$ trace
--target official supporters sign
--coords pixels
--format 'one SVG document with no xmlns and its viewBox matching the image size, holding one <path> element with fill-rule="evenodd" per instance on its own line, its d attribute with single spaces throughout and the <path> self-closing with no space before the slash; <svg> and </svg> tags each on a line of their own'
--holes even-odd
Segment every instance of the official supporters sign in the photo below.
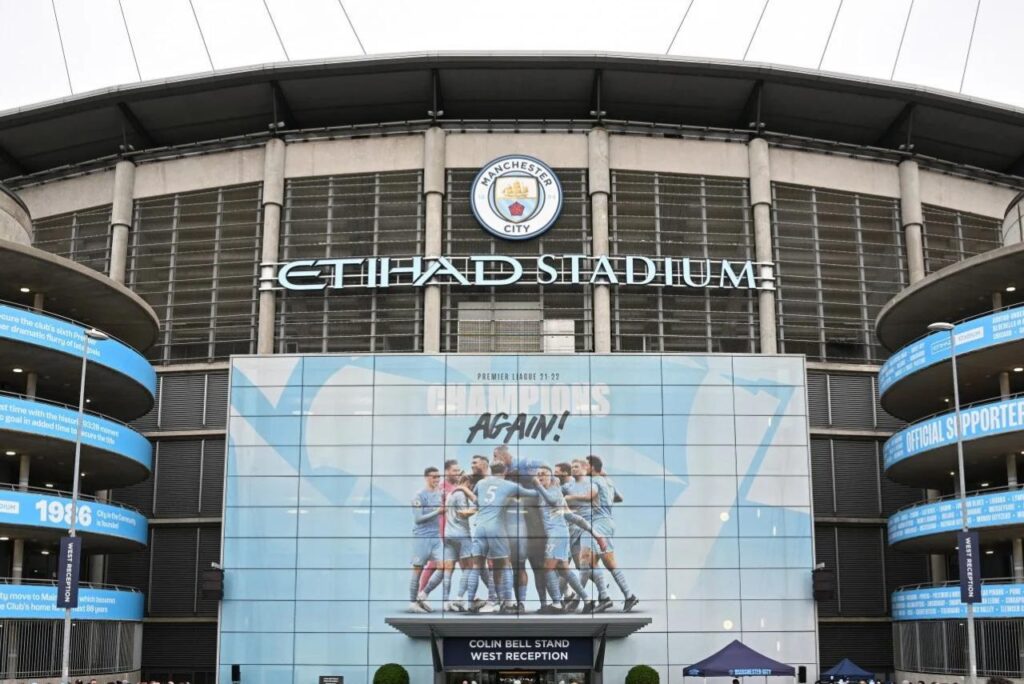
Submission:
<svg viewBox="0 0 1024 684">
<path fill-rule="evenodd" d="M 514 638 L 445 638 L 443 644 L 443 664 L 445 668 L 461 667 L 487 669 L 492 668 L 571 668 L 590 669 L 593 665 L 593 638 L 540 638 L 518 637 Z"/>
</svg>

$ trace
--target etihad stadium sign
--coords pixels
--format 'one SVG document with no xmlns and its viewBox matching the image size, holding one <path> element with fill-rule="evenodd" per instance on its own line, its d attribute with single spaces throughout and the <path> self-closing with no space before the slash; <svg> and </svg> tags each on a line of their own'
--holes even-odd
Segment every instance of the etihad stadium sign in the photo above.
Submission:
<svg viewBox="0 0 1024 684">
<path fill-rule="evenodd" d="M 591 256 L 579 254 L 547 254 L 531 257 L 518 257 L 491 254 L 487 255 L 448 257 L 363 257 L 311 259 L 263 265 L 260 290 L 324 291 L 441 285 L 457 287 L 501 287 L 521 285 L 569 286 L 583 285 L 638 286 L 701 289 L 774 290 L 774 264 L 743 260 L 632 256 Z"/>
</svg>

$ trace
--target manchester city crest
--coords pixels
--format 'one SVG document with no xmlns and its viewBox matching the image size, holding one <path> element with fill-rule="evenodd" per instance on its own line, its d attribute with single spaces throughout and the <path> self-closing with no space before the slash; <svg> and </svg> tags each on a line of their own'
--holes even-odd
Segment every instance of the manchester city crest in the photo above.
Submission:
<svg viewBox="0 0 1024 684">
<path fill-rule="evenodd" d="M 484 229 L 501 238 L 512 240 L 527 240 L 538 236 L 550 228 L 560 213 L 562 202 L 562 189 L 559 180 L 550 167 L 535 158 L 521 155 L 512 155 L 495 159 L 481 169 L 472 183 L 471 204 L 474 214 Z"/>
</svg>

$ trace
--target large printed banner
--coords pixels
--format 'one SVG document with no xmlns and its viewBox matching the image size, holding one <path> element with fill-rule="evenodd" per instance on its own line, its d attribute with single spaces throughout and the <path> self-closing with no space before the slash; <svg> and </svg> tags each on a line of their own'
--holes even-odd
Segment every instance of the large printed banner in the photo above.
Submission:
<svg viewBox="0 0 1024 684">
<path fill-rule="evenodd" d="M 892 594 L 892 614 L 894 620 L 953 619 L 966 617 L 966 604 L 961 601 L 960 587 L 955 585 L 944 587 L 934 587 L 897 591 Z M 1024 617 L 1024 587 L 1017 585 L 985 584 L 982 587 L 982 602 L 974 604 L 974 617 L 985 618 L 1012 617 Z"/>
<path fill-rule="evenodd" d="M 1024 307 L 1015 307 L 957 324 L 953 332 L 958 355 L 968 353 L 991 346 L 1024 339 Z M 883 365 L 879 373 L 879 384 L 880 394 L 884 394 L 893 384 L 907 376 L 927 367 L 951 358 L 950 334 L 946 332 L 936 332 L 910 344 L 893 354 Z"/>
<path fill-rule="evenodd" d="M 222 677 L 238 662 L 251 675 L 307 681 L 318 672 L 334 672 L 362 683 L 376 665 L 400 657 L 414 669 L 414 682 L 432 682 L 429 642 L 412 641 L 388 625 L 388 619 L 464 620 L 469 616 L 502 622 L 528 616 L 554 620 L 598 618 L 629 612 L 652 620 L 642 632 L 608 643 L 609 667 L 645 661 L 679 669 L 737 637 L 790 663 L 816 665 L 808 442 L 803 357 L 737 355 L 459 355 L 289 356 L 233 358 L 224 531 L 225 592 L 220 630 Z M 282 638 L 281 632 L 303 632 L 301 639 Z"/>
<path fill-rule="evenodd" d="M 961 530 L 962 525 L 961 504 L 958 498 L 935 503 L 918 505 L 898 512 L 888 519 L 889 543 L 896 543 L 916 537 Z M 968 499 L 968 511 L 969 525 L 972 529 L 1024 523 L 1024 489 L 987 494 L 972 495 Z"/>
<path fill-rule="evenodd" d="M 0 491 L 0 525 L 13 525 L 66 530 L 71 520 L 71 503 L 69 498 L 19 491 Z M 77 506 L 77 528 L 80 533 L 89 533 L 127 539 L 144 545 L 147 541 L 147 519 L 134 510 L 93 501 L 80 501 Z"/>
<path fill-rule="evenodd" d="M 78 410 L 12 396 L 0 395 L 0 431 L 6 430 L 75 443 L 77 436 Z M 152 457 L 152 445 L 145 437 L 125 425 L 90 414 L 85 414 L 83 418 L 82 444 L 91 447 L 124 456 L 151 469 Z"/>
<path fill-rule="evenodd" d="M 61 319 L 7 305 L 0 304 L 0 337 L 41 347 L 81 358 L 86 328 Z M 116 339 L 100 341 L 89 340 L 89 360 L 118 372 L 134 380 L 155 396 L 156 388 L 156 373 L 144 356 Z"/>
<path fill-rule="evenodd" d="M 144 595 L 139 592 L 86 588 L 82 587 L 78 594 L 78 607 L 72 610 L 72 619 L 79 620 L 142 621 L 144 611 Z M 0 584 L 0 618 L 41 619 L 60 619 L 64 617 L 64 608 L 56 607 L 57 587 L 53 586 Z"/>
<path fill-rule="evenodd" d="M 906 458 L 932 450 L 956 444 L 957 427 L 954 412 L 949 412 L 911 425 L 892 436 L 883 446 L 884 464 L 887 469 Z M 964 441 L 976 440 L 1024 430 L 1024 397 L 975 405 L 961 410 L 960 433 Z"/>
</svg>

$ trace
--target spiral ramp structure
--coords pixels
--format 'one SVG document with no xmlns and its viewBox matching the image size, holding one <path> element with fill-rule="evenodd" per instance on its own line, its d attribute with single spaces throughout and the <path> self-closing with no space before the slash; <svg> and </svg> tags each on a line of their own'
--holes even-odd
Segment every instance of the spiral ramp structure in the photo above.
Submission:
<svg viewBox="0 0 1024 684">
<path fill-rule="evenodd" d="M 153 408 L 156 384 L 155 371 L 141 353 L 155 341 L 159 323 L 152 309 L 128 288 L 93 270 L 30 246 L 33 227 L 27 210 L 14 194 L 0 187 L 0 381 L 0 678 L 7 680 L 60 677 L 64 610 L 56 607 L 57 542 L 69 532 L 83 351 L 87 353 L 84 418 L 82 422 L 77 533 L 82 539 L 79 605 L 72 613 L 71 677 L 129 678 L 140 669 L 144 596 L 135 589 L 104 584 L 106 555 L 145 549 L 148 538 L 148 522 L 141 512 L 108 501 L 108 490 L 146 480 L 153 466 L 149 440 L 125 424 Z M 109 339 L 87 339 L 86 330 L 102 331 Z"/>
<path fill-rule="evenodd" d="M 982 549 L 982 602 L 974 607 L 977 620 L 976 648 L 980 671 L 997 670 L 1024 645 L 1024 493 L 1024 265 L 1024 198 L 1018 196 L 1009 207 L 1003 229 L 1003 246 L 932 273 L 901 292 L 884 307 L 876 320 L 877 337 L 893 354 L 880 369 L 879 386 L 882 407 L 908 423 L 885 443 L 883 454 L 886 476 L 898 482 L 927 490 L 927 501 L 900 509 L 888 519 L 888 542 L 894 549 L 930 553 L 932 583 L 899 589 L 891 595 L 897 667 L 908 677 L 921 673 L 965 674 L 966 668 L 966 604 L 961 603 L 958 576 L 956 534 L 961 528 L 952 352 L 955 345 L 969 527 L 979 533 Z M 929 332 L 928 325 L 938 322 L 953 323 L 953 331 Z"/>
</svg>

